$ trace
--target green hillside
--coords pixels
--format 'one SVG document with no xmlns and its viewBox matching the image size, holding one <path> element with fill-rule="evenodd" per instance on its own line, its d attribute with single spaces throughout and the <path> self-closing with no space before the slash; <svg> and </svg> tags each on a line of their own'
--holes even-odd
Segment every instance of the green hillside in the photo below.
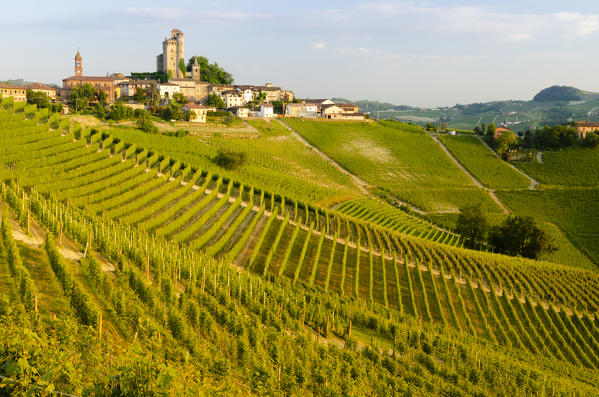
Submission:
<svg viewBox="0 0 599 397">
<path fill-rule="evenodd" d="M 168 139 L 130 129 L 86 127 L 28 105 L 2 100 L 0 111 L 0 164 L 2 224 L 0 251 L 0 351 L 2 383 L 8 394 L 59 392 L 73 394 L 374 395 L 477 395 L 598 394 L 599 374 L 599 275 L 591 269 L 462 249 L 460 236 L 380 199 L 393 197 L 429 211 L 455 210 L 464 203 L 482 201 L 491 213 L 502 213 L 485 189 L 476 186 L 433 138 L 419 129 L 396 123 L 350 123 L 289 120 L 287 124 L 344 167 L 370 184 L 367 192 L 318 152 L 305 146 L 278 123 L 252 122 L 258 136 L 241 138 L 220 135 Z M 490 186 L 510 177 L 515 196 L 528 191 L 520 174 L 506 167 L 499 176 L 483 170 L 498 161 L 475 143 L 474 153 L 481 153 L 480 163 L 461 161 Z M 246 154 L 248 162 L 238 170 L 224 170 L 209 160 L 218 152 L 226 149 Z M 463 157 L 459 141 L 454 156 Z"/>
<path fill-rule="evenodd" d="M 541 91 L 530 101 L 507 100 L 482 103 L 476 103 L 465 105 L 457 104 L 451 107 L 433 108 L 429 109 L 421 108 L 411 108 L 382 104 L 375 106 L 362 105 L 360 109 L 371 113 L 373 117 L 381 119 L 389 118 L 401 121 L 424 125 L 428 123 L 438 124 L 445 121 L 449 128 L 470 130 L 480 124 L 504 124 L 514 131 L 524 131 L 548 125 L 564 124 L 576 120 L 584 120 L 599 121 L 599 93 L 583 91 L 573 87 L 567 87 L 553 86 Z M 359 105 L 365 101 L 355 101 Z"/>
</svg>

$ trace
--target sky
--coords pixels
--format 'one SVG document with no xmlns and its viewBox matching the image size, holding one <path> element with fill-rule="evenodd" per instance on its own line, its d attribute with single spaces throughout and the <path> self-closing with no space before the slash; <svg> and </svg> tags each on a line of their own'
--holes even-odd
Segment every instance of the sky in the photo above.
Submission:
<svg viewBox="0 0 599 397">
<path fill-rule="evenodd" d="M 599 0 L 564 0 L 396 1 L 311 0 L 295 1 L 196 1 L 114 0 L 92 1 L 2 1 L 0 80 L 19 78 L 61 85 L 61 80 L 73 74 L 74 58 L 77 49 L 81 51 L 85 75 L 155 71 L 157 54 L 162 50 L 161 43 L 174 27 L 185 33 L 185 57 L 203 55 L 230 71 L 238 84 L 262 84 L 268 82 L 293 90 L 299 97 L 343 97 L 354 100 L 365 99 L 409 105 L 430 107 L 511 99 L 529 100 L 540 90 L 554 84 L 574 86 L 586 90 L 599 92 Z"/>
</svg>

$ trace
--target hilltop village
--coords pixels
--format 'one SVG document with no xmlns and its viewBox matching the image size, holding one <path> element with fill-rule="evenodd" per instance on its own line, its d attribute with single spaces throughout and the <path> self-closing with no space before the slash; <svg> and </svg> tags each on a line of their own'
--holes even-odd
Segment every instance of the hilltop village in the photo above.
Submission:
<svg viewBox="0 0 599 397">
<path fill-rule="evenodd" d="M 164 107 L 174 102 L 180 104 L 181 115 L 191 122 L 206 122 L 207 113 L 225 110 L 240 118 L 257 117 L 265 118 L 282 117 L 298 117 L 355 120 L 363 120 L 365 116 L 358 111 L 358 106 L 348 103 L 336 103 L 330 99 L 297 99 L 293 92 L 271 84 L 214 84 L 203 80 L 197 56 L 189 60 L 190 71 L 185 67 L 184 36 L 182 30 L 172 29 L 170 38 L 166 37 L 162 44 L 162 51 L 156 58 L 156 73 L 134 73 L 130 77 L 118 72 L 101 76 L 91 76 L 84 73 L 82 56 L 78 50 L 74 59 L 74 75 L 63 79 L 61 89 L 38 83 L 31 84 L 24 87 L 11 84 L 0 84 L 0 91 L 4 97 L 12 96 L 16 102 L 27 100 L 27 90 L 48 96 L 45 100 L 61 105 L 62 114 L 80 110 L 80 103 L 77 98 L 84 87 L 97 93 L 90 102 L 98 102 L 109 110 L 111 104 L 118 103 L 135 110 Z"/>
</svg>

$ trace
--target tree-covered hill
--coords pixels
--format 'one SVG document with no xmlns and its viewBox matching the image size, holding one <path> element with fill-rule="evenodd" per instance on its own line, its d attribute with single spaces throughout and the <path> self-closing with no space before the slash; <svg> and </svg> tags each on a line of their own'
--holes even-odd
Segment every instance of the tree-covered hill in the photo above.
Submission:
<svg viewBox="0 0 599 397">
<path fill-rule="evenodd" d="M 534 96 L 533 101 L 541 102 L 554 101 L 573 101 L 582 99 L 582 94 L 580 90 L 576 88 L 568 86 L 559 86 L 555 85 L 544 89 Z"/>
</svg>

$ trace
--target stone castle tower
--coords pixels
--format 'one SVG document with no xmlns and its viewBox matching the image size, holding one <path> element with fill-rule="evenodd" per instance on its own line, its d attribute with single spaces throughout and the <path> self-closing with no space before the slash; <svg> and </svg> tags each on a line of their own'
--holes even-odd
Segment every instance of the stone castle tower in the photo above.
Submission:
<svg viewBox="0 0 599 397">
<path fill-rule="evenodd" d="M 74 67 L 75 76 L 82 76 L 82 58 L 78 50 L 76 55 L 75 58 L 75 69 Z"/>
<path fill-rule="evenodd" d="M 172 77 L 181 78 L 185 77 L 179 67 L 180 60 L 184 60 L 184 35 L 179 29 L 173 29 L 171 32 L 171 38 L 166 38 L 163 42 L 163 52 L 157 56 L 157 71 L 166 74 L 170 71 L 172 71 Z"/>
</svg>

